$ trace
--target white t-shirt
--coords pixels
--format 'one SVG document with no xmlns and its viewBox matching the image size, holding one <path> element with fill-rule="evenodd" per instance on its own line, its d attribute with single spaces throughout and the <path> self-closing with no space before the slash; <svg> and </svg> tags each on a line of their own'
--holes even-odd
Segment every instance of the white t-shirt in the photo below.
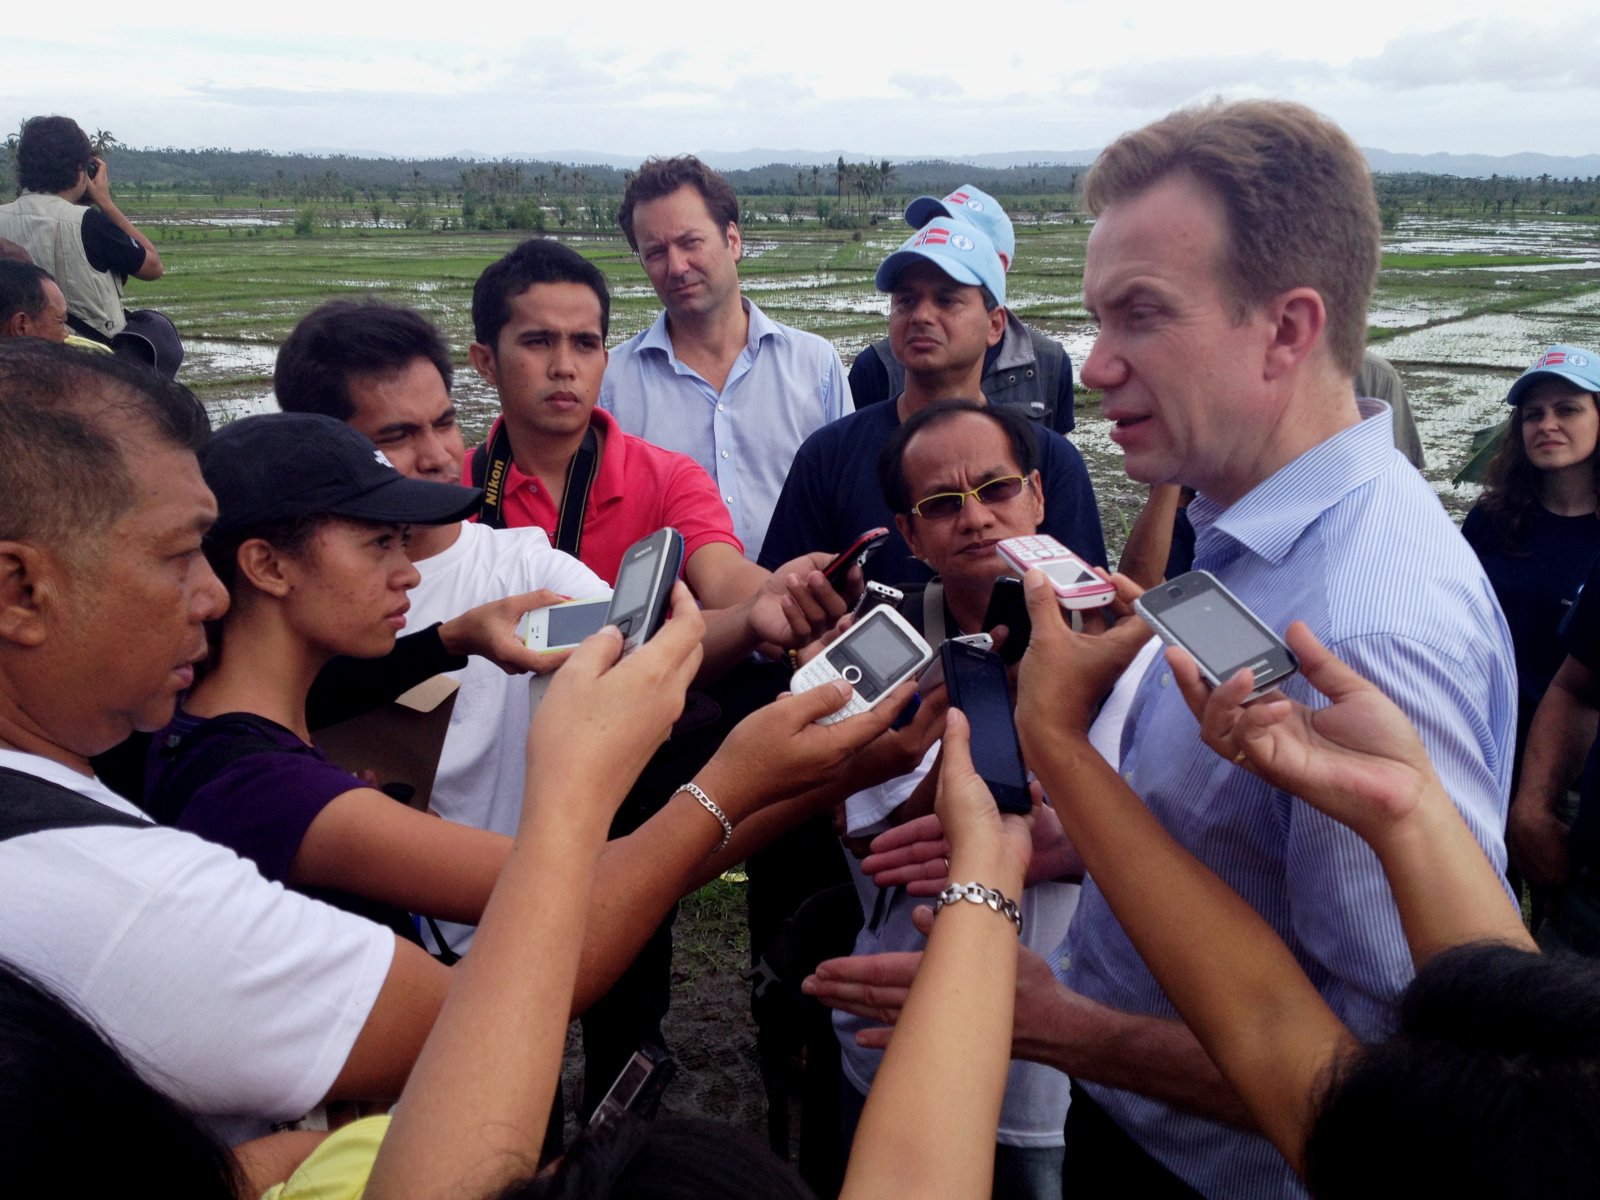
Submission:
<svg viewBox="0 0 1600 1200">
<path fill-rule="evenodd" d="M 509 675 L 487 660 L 473 657 L 465 669 L 450 674 L 460 682 L 429 804 L 442 818 L 514 837 L 519 827 L 526 769 L 526 739 L 533 708 L 529 677 Z M 499 530 L 475 523 L 463 523 L 460 536 L 445 551 L 415 563 L 422 580 L 410 593 L 410 624 L 416 628 L 451 619 L 476 606 L 544 587 L 575 599 L 609 597 L 611 588 L 578 559 L 553 549 L 543 528 L 529 527 Z M 470 943 L 473 926 L 437 922 L 452 946 L 459 953 Z"/>
<path fill-rule="evenodd" d="M 296 1118 L 321 1102 L 342 1068 L 388 974 L 396 943 L 391 931 L 269 882 L 231 850 L 166 827 L 90 826 L 37 832 L 0 841 L 0 956 L 49 986 L 93 1022 L 151 1083 L 202 1117 L 225 1139 L 235 1143 L 263 1134 L 272 1123 Z M 0 765 L 56 783 L 122 813 L 139 811 L 95 779 L 38 756 L 0 749 Z"/>
<path fill-rule="evenodd" d="M 1068 1076 L 1043 1064 L 1015 1060 L 1009 1068 L 996 1141 L 1002 1145 L 1024 1148 L 1058 1147 L 1064 1144 L 1063 1127 L 1070 1096 Z M 924 949 L 925 939 L 914 927 L 912 916 L 917 905 L 932 905 L 932 898 L 909 897 L 901 887 L 882 891 L 860 869 L 859 862 L 847 855 L 862 904 L 865 922 L 852 951 L 854 955 Z M 1078 901 L 1079 885 L 1051 882 L 1026 887 L 1019 902 L 1023 918 L 1022 945 L 1049 957 L 1061 943 Z M 937 742 L 913 772 L 853 796 L 846 802 L 851 831 L 873 824 L 904 803 L 935 761 L 939 749 Z M 868 1092 L 884 1052 L 857 1046 L 854 1033 L 877 1023 L 836 1010 L 831 1017 L 841 1048 L 841 1065 L 847 1081 L 860 1093 Z"/>
</svg>

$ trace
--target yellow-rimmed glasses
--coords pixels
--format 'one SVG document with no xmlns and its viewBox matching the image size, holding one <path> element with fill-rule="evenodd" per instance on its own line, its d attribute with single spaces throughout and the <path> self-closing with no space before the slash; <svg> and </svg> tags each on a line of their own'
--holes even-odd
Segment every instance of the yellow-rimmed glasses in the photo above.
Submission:
<svg viewBox="0 0 1600 1200">
<path fill-rule="evenodd" d="M 971 490 L 939 493 L 926 497 L 910 507 L 911 513 L 926 520 L 948 520 L 959 514 L 970 496 L 987 506 L 994 506 L 1019 496 L 1024 488 L 1031 485 L 1031 478 L 1019 475 L 996 477 Z"/>
</svg>

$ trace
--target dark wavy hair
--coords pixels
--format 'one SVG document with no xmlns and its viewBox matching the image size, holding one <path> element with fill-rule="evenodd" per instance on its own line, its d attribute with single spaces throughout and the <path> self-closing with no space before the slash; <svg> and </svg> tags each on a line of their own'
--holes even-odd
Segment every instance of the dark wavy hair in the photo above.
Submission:
<svg viewBox="0 0 1600 1200">
<path fill-rule="evenodd" d="M 78 171 L 85 169 L 94 156 L 89 138 L 72 118 L 58 116 L 36 116 L 24 122 L 16 150 L 18 181 L 23 189 L 38 192 L 60 192 L 77 183 Z"/>
<path fill-rule="evenodd" d="M 435 324 L 413 309 L 371 301 L 334 300 L 321 305 L 301 319 L 278 350 L 273 377 L 275 395 L 282 411 L 319 413 L 346 422 L 355 412 L 349 391 L 352 380 L 366 376 L 383 376 L 401 372 L 418 358 L 426 359 L 438 370 L 448 393 L 454 378 L 449 349 Z"/>
<path fill-rule="evenodd" d="M 1431 1196 L 1509 1200 L 1573 1200 L 1594 1195 L 1600 1176 L 1600 961 L 1571 954 L 1541 954 L 1497 943 L 1458 947 L 1427 962 L 1401 998 L 1395 1034 L 1338 1064 L 1306 1147 L 1306 1183 L 1318 1200 Z"/>
<path fill-rule="evenodd" d="M 0 960 L 0 1156 L 5 1160 L 8 1193 L 20 1196 L 110 1196 L 125 1192 L 139 1179 L 166 1195 L 236 1200 L 242 1191 L 232 1156 L 189 1113 L 142 1078 L 95 1027 L 42 984 Z"/>
<path fill-rule="evenodd" d="M 632 250 L 639 251 L 633 222 L 637 205 L 670 196 L 684 187 L 691 187 L 698 192 L 713 220 L 722 231 L 726 241 L 728 226 L 737 224 L 740 212 L 737 196 L 726 178 L 693 155 L 683 155 L 675 157 L 647 159 L 626 186 L 618 212 L 618 222 Z"/>
<path fill-rule="evenodd" d="M 629 1115 L 585 1134 L 575 1142 L 553 1172 L 516 1183 L 501 1194 L 498 1200 L 749 1200 L 817 1200 L 795 1170 L 750 1135 L 726 1124 L 697 1118 L 669 1117 L 647 1122 Z"/>
<path fill-rule="evenodd" d="M 1528 458 L 1523 436 L 1524 404 L 1520 403 L 1513 408 L 1506 437 L 1485 471 L 1484 489 L 1479 502 L 1489 529 L 1499 538 L 1505 553 L 1525 556 L 1528 552 L 1522 544 L 1527 524 L 1541 503 L 1542 473 Z M 1597 498 L 1600 498 L 1600 446 L 1590 458 Z M 1600 408 L 1600 397 L 1588 392 L 1595 404 Z"/>
</svg>

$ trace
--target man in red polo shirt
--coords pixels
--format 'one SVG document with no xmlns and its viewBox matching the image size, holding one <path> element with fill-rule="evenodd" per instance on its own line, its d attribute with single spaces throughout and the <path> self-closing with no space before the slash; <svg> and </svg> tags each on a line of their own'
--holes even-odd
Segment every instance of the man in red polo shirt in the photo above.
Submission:
<svg viewBox="0 0 1600 1200">
<path fill-rule="evenodd" d="M 841 614 L 844 607 L 817 569 L 826 557 L 796 558 L 771 573 L 746 559 L 717 486 L 697 462 L 623 432 L 609 413 L 595 408 L 607 362 L 609 294 L 604 275 L 581 255 L 552 240 L 533 238 L 486 268 L 474 287 L 472 365 L 498 392 L 502 410 L 485 444 L 468 454 L 461 478 L 481 481 L 486 493 L 479 520 L 500 527 L 541 526 L 557 548 L 577 557 L 601 578 L 614 584 L 622 555 L 632 543 L 666 525 L 677 528 L 686 542 L 683 577 L 703 607 L 728 613 L 707 613 L 709 641 L 729 616 L 735 633 L 754 629 L 738 612 L 763 589 L 786 585 L 780 603 L 801 641 Z M 671 917 L 628 973 L 584 1018 L 586 1093 L 579 1115 L 587 1112 L 640 1041 L 661 1042 L 659 1020 L 668 1003 Z M 679 730 L 647 768 L 612 828 L 613 837 L 630 831 L 708 756 L 731 723 L 787 686 L 786 666 L 746 664 L 715 685 L 703 727 Z"/>
<path fill-rule="evenodd" d="M 745 558 L 729 513 L 708 474 L 692 460 L 622 432 L 609 414 L 595 407 L 608 357 L 609 294 L 603 273 L 576 252 L 550 239 L 528 240 L 485 270 L 474 288 L 472 365 L 499 393 L 502 409 L 486 444 L 470 453 L 462 478 L 482 477 L 488 493 L 480 519 L 508 527 L 541 525 L 560 546 L 564 506 L 578 505 L 576 548 L 562 545 L 608 582 L 614 582 L 622 554 L 634 541 L 667 524 L 677 528 L 685 539 L 684 578 L 705 608 L 724 608 L 743 602 L 770 577 Z"/>
</svg>

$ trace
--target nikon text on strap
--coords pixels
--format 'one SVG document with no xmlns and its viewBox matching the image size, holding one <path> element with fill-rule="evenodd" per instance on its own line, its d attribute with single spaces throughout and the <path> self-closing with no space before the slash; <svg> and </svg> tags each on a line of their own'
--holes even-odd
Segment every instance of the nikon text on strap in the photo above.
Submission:
<svg viewBox="0 0 1600 1200">
<path fill-rule="evenodd" d="M 569 462 L 554 541 L 556 548 L 577 558 L 583 521 L 599 461 L 598 436 L 592 423 L 585 432 L 580 448 Z M 479 515 L 480 522 L 493 528 L 505 528 L 504 504 L 505 486 L 512 460 L 510 441 L 503 416 L 496 424 L 489 440 L 472 455 L 471 478 L 473 485 L 484 489 L 484 498 Z"/>
</svg>

